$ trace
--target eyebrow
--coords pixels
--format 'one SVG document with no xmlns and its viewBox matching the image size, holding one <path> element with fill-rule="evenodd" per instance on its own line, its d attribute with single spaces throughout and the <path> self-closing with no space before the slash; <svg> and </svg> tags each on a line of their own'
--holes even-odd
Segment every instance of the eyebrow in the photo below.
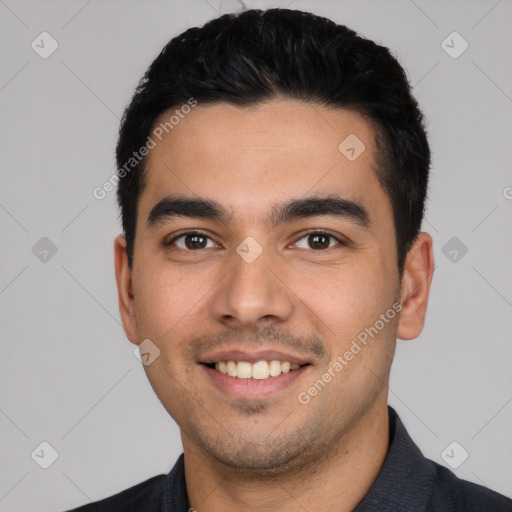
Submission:
<svg viewBox="0 0 512 512">
<path fill-rule="evenodd" d="M 310 197 L 291 200 L 284 203 L 274 205 L 266 222 L 267 227 L 272 228 L 282 223 L 289 222 L 301 218 L 307 218 L 324 215 L 333 216 L 343 218 L 361 227 L 368 227 L 370 223 L 370 218 L 367 210 L 358 202 L 331 195 L 324 197 Z M 224 206 L 215 201 L 203 198 L 191 198 L 180 196 L 167 196 L 159 201 L 151 210 L 146 223 L 148 228 L 152 228 L 174 218 L 182 217 L 206 219 L 228 224 L 233 216 Z"/>
</svg>

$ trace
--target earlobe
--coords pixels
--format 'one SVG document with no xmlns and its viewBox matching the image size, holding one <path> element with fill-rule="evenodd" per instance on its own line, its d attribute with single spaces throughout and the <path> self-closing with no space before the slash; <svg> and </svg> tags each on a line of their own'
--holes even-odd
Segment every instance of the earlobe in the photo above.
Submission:
<svg viewBox="0 0 512 512">
<path fill-rule="evenodd" d="M 128 262 L 128 258 L 126 250 L 126 241 L 124 237 L 120 235 L 115 239 L 114 246 L 115 270 L 118 293 L 119 309 L 121 318 L 126 335 L 132 343 L 137 343 L 136 329 L 134 307 L 134 297 L 132 291 L 132 271 L 129 267 Z"/>
<path fill-rule="evenodd" d="M 433 245 L 432 237 L 427 233 L 420 233 L 417 237 L 413 245 L 407 255 L 401 282 L 401 297 L 402 309 L 400 315 L 397 332 L 397 337 L 401 339 L 407 340 L 415 338 L 421 333 L 424 324 L 428 301 L 430 288 L 434 270 Z"/>
</svg>

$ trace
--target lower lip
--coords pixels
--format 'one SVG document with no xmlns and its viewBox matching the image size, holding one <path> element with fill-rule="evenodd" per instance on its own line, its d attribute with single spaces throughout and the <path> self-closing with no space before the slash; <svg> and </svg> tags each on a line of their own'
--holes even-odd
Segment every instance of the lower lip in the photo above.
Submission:
<svg viewBox="0 0 512 512">
<path fill-rule="evenodd" d="M 207 375 L 220 390 L 233 397 L 253 399 L 259 399 L 267 397 L 289 386 L 307 371 L 308 365 L 301 366 L 300 368 L 274 377 L 270 377 L 266 379 L 242 379 L 224 374 L 207 366 L 202 363 L 202 367 Z"/>
</svg>

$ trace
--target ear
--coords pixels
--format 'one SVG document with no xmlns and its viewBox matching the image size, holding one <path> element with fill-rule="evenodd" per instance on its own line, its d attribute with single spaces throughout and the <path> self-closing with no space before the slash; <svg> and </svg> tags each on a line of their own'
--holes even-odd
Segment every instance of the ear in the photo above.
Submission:
<svg viewBox="0 0 512 512">
<path fill-rule="evenodd" d="M 124 237 L 120 235 L 115 239 L 114 246 L 115 269 L 118 293 L 118 298 L 120 314 L 125 332 L 128 339 L 133 343 L 137 344 L 136 328 L 134 308 L 134 297 L 132 293 L 132 272 L 128 264 L 128 258 L 126 250 L 126 241 Z"/>
<path fill-rule="evenodd" d="M 397 337 L 404 340 L 414 339 L 420 334 L 423 328 L 425 319 L 429 294 L 434 268 L 433 245 L 432 237 L 427 233 L 420 233 L 417 237 L 413 245 L 407 255 L 401 282 L 401 299 L 402 309 L 400 314 L 397 332 Z"/>
</svg>

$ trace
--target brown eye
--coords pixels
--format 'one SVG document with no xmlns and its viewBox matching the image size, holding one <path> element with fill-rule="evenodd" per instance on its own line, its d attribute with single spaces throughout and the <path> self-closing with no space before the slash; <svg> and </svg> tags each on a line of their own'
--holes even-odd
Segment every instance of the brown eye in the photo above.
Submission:
<svg viewBox="0 0 512 512">
<path fill-rule="evenodd" d="M 322 234 L 315 234 L 313 235 L 309 235 L 308 238 L 308 242 L 310 247 L 314 249 L 325 249 L 329 247 L 330 243 L 330 237 Z"/>
<path fill-rule="evenodd" d="M 332 247 L 337 244 L 340 245 L 344 245 L 341 241 L 332 235 L 327 233 L 319 232 L 313 232 L 315 233 L 310 233 L 302 237 L 296 244 L 299 248 L 303 249 L 324 250 Z"/>
<path fill-rule="evenodd" d="M 168 246 L 175 246 L 181 249 L 191 251 L 214 247 L 216 247 L 216 245 L 211 238 L 206 235 L 202 233 L 196 232 L 190 232 L 188 233 L 183 233 L 175 238 L 169 242 Z"/>
<path fill-rule="evenodd" d="M 201 235 L 188 235 L 184 237 L 185 243 L 185 244 L 187 248 L 192 250 L 197 249 L 201 249 L 205 247 L 206 245 L 206 237 L 205 237 Z"/>
</svg>

